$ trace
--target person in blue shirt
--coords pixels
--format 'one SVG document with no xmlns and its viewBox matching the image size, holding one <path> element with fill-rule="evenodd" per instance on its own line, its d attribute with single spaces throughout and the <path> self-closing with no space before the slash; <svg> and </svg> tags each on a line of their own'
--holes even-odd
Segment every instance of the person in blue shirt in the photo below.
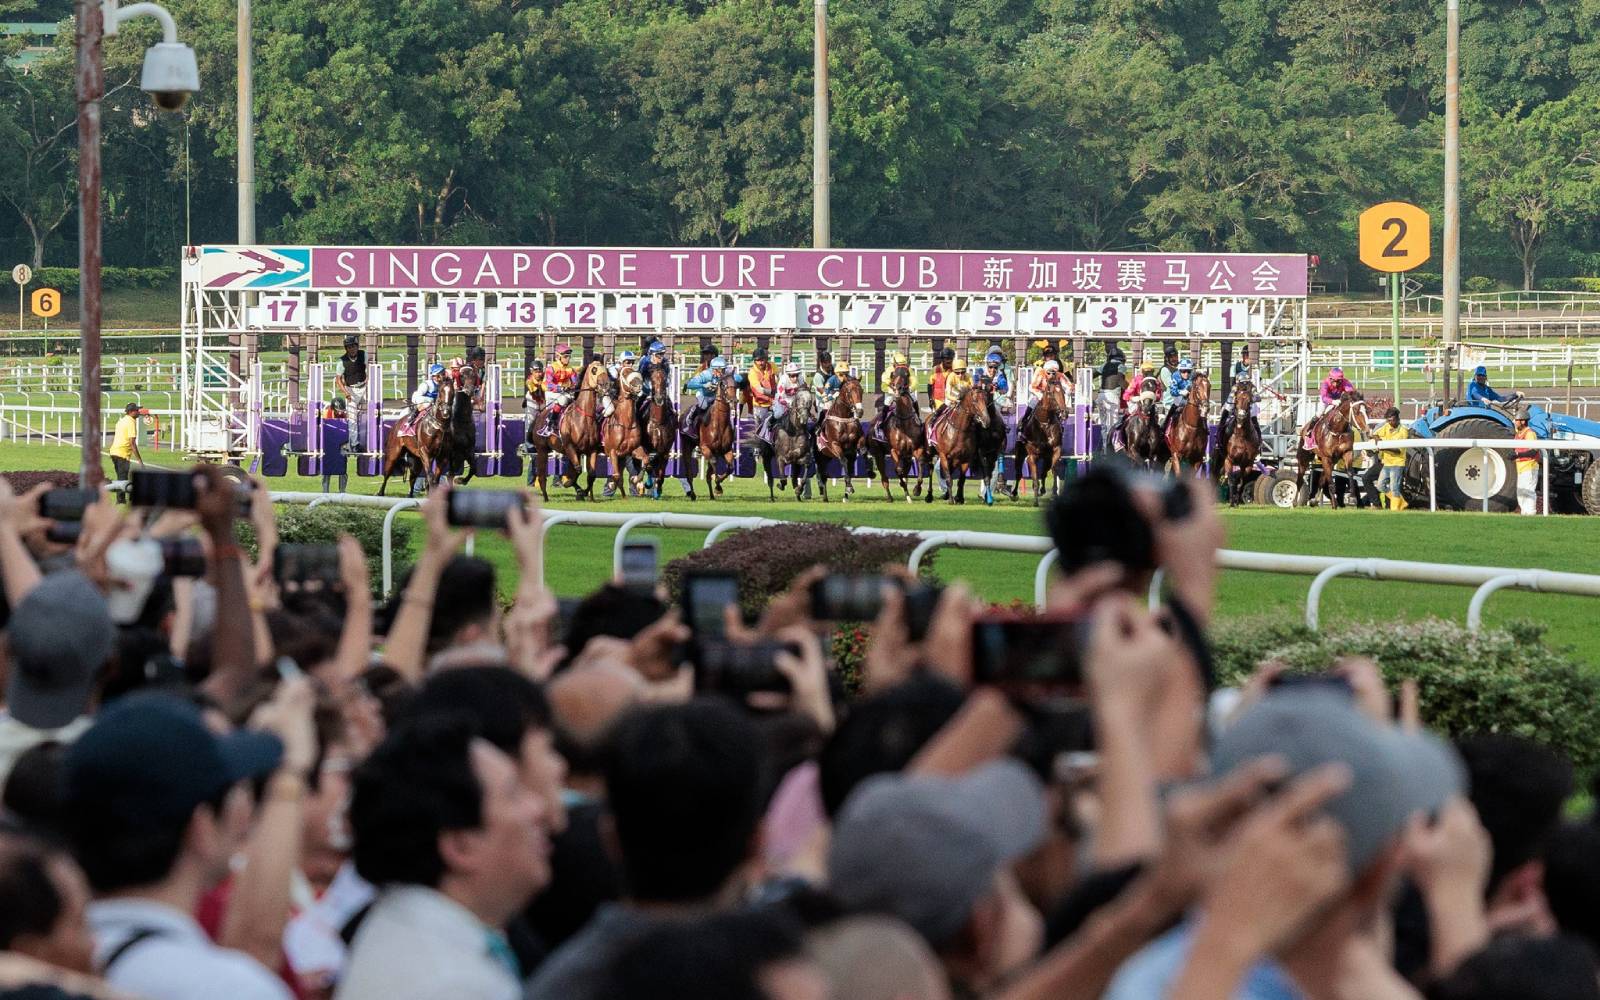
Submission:
<svg viewBox="0 0 1600 1000">
<path fill-rule="evenodd" d="M 689 379 L 685 386 L 685 390 L 696 394 L 695 402 L 684 414 L 684 433 L 691 438 L 697 436 L 699 419 L 704 412 L 717 397 L 720 382 L 729 377 L 729 365 L 727 359 L 719 355 L 711 361 L 709 368 L 698 373 Z"/>
<path fill-rule="evenodd" d="M 1493 403 L 1507 403 L 1522 399 L 1522 393 L 1516 392 L 1508 396 L 1503 396 L 1489 385 L 1486 367 L 1480 365 L 1475 368 L 1473 380 L 1468 384 L 1466 395 L 1467 402 L 1487 406 Z"/>
<path fill-rule="evenodd" d="M 825 407 L 831 404 L 842 386 L 842 380 L 835 370 L 832 354 L 827 351 L 820 351 L 817 358 L 817 370 L 812 377 L 812 384 L 819 397 L 819 403 Z"/>
<path fill-rule="evenodd" d="M 1186 358 L 1180 362 L 1168 385 L 1165 399 L 1168 409 L 1164 425 L 1169 428 L 1179 410 L 1186 404 L 1189 391 L 1193 378 L 1193 362 Z"/>
</svg>

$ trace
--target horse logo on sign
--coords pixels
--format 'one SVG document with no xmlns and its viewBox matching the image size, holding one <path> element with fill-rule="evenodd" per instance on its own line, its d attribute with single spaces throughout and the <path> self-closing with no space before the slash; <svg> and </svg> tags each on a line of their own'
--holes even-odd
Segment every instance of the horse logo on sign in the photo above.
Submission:
<svg viewBox="0 0 1600 1000">
<path fill-rule="evenodd" d="M 224 247 L 206 246 L 203 251 L 200 262 L 202 287 L 209 289 L 246 289 L 303 287 L 310 282 L 310 247 Z"/>
</svg>

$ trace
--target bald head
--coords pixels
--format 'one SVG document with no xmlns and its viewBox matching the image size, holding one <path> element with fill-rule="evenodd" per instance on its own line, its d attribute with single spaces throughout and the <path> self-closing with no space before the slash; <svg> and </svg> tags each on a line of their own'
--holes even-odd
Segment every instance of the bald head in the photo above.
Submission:
<svg viewBox="0 0 1600 1000">
<path fill-rule="evenodd" d="M 564 743 L 564 753 L 575 770 L 590 770 L 577 762 L 593 757 L 615 720 L 642 699 L 645 685 L 643 678 L 633 669 L 619 663 L 602 660 L 571 669 L 559 674 L 546 684 L 546 693 L 557 729 Z"/>
<path fill-rule="evenodd" d="M 878 916 L 859 916 L 836 921 L 808 935 L 808 950 L 831 982 L 833 1000 L 950 1000 L 951 994 L 941 964 L 921 937 L 904 924 L 891 918 Z"/>
</svg>

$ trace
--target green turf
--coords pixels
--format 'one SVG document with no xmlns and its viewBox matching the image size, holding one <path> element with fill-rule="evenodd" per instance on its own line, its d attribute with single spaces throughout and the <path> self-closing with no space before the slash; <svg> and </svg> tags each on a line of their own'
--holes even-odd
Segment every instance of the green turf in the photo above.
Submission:
<svg viewBox="0 0 1600 1000">
<path fill-rule="evenodd" d="M 1593 572 L 1600 524 L 1583 517 L 1521 518 L 1509 515 L 1369 511 L 1283 510 L 1249 507 L 1223 512 L 1231 549 L 1359 557 L 1373 557 Z M 820 520 L 919 530 L 968 530 L 1042 535 L 1042 520 L 1033 506 L 1002 501 L 993 508 L 883 501 L 881 488 L 858 486 L 858 499 L 848 503 L 768 503 L 764 486 L 750 480 L 733 480 L 725 499 L 686 503 L 676 482 L 668 487 L 666 501 L 620 500 L 576 504 L 568 491 L 553 491 L 550 507 L 625 512 L 671 509 L 685 512 L 798 520 Z M 1353 578 L 1334 582 L 1323 594 L 1322 621 L 1411 619 L 1431 615 L 1463 621 L 1471 592 L 1468 588 L 1367 581 Z M 1523 618 L 1549 623 L 1552 642 L 1571 647 L 1586 660 L 1600 664 L 1600 630 L 1593 627 L 1600 603 L 1581 597 L 1503 592 L 1491 599 L 1484 619 L 1490 624 Z M 581 595 L 603 582 L 610 573 L 613 528 L 553 527 L 547 554 L 547 579 L 561 595 Z M 1035 555 L 948 549 L 938 551 L 935 564 L 941 578 L 967 580 L 989 601 L 1031 600 Z M 1221 628 L 1231 618 L 1270 614 L 1299 618 L 1303 611 L 1309 577 L 1238 572 L 1224 573 L 1219 598 Z M 33 445 L 0 445 L 0 471 L 77 467 L 78 453 L 70 448 Z M 701 546 L 703 532 L 639 528 L 638 535 L 659 537 L 664 561 Z M 500 569 L 503 589 L 514 587 L 513 555 L 503 538 L 485 535 L 476 550 Z M 278 490 L 319 491 L 321 480 L 292 476 L 268 481 Z M 376 482 L 355 477 L 351 481 L 353 492 L 376 493 Z M 510 479 L 484 479 L 478 485 L 506 488 Z M 163 452 L 160 462 L 176 461 Z"/>
</svg>

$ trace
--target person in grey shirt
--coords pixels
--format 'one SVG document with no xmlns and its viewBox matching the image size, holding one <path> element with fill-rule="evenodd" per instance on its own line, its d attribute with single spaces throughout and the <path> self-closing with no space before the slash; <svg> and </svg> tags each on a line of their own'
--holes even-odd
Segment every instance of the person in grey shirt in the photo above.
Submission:
<svg viewBox="0 0 1600 1000">
<path fill-rule="evenodd" d="M 604 1000 L 609 994 L 608 975 L 623 952 L 667 919 L 730 908 L 738 902 L 748 865 L 754 860 L 763 805 L 764 746 L 753 722 L 727 703 L 702 699 L 679 705 L 638 709 L 617 723 L 605 772 L 609 814 L 614 825 L 627 897 L 624 902 L 604 904 L 582 930 L 548 958 L 527 987 L 526 1000 Z"/>
</svg>

